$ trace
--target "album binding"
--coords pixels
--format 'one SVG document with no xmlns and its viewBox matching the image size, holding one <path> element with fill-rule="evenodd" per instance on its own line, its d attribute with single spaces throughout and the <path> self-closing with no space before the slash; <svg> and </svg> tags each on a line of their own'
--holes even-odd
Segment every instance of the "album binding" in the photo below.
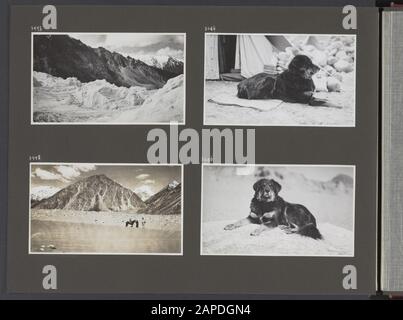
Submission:
<svg viewBox="0 0 403 320">
<path fill-rule="evenodd" d="M 170 297 L 197 296 L 234 297 L 238 295 L 268 297 L 283 295 L 345 295 L 353 298 L 380 295 L 396 296 L 403 291 L 403 217 L 401 207 L 402 133 L 403 14 L 398 5 L 365 3 L 316 7 L 242 6 L 22 5 L 17 1 L 10 3 L 7 49 L 9 53 L 7 141 L 7 212 L 2 212 L 4 280 L 1 295 L 103 294 L 147 298 L 157 293 Z"/>
</svg>

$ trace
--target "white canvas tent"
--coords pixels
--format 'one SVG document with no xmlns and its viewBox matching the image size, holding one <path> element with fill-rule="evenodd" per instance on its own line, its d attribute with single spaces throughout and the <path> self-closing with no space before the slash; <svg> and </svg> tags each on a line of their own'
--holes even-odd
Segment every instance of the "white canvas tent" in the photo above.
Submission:
<svg viewBox="0 0 403 320">
<path fill-rule="evenodd" d="M 287 47 L 292 45 L 282 36 L 248 35 L 232 35 L 237 38 L 235 47 L 225 47 L 220 50 L 219 35 L 206 35 L 205 47 L 205 76 L 207 80 L 216 80 L 220 79 L 220 56 L 225 55 L 234 55 L 235 61 L 232 68 L 238 70 L 243 78 L 247 78 L 264 71 L 267 67 L 275 69 L 277 63 L 276 52 L 283 51 Z M 225 35 L 224 37 L 232 37 Z"/>
<path fill-rule="evenodd" d="M 243 77 L 248 78 L 264 71 L 265 66 L 269 66 L 275 68 L 278 60 L 274 54 L 274 47 L 264 35 L 238 35 L 236 43 L 237 44 L 236 51 L 235 69 L 240 69 L 240 72 Z"/>
<path fill-rule="evenodd" d="M 209 80 L 215 80 L 219 79 L 219 70 L 218 47 L 218 35 L 206 35 L 205 42 L 205 78 Z"/>
</svg>

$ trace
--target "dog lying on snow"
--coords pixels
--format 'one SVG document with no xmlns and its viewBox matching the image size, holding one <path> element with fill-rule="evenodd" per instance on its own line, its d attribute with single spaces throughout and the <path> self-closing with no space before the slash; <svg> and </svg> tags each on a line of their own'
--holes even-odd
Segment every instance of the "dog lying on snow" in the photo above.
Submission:
<svg viewBox="0 0 403 320">
<path fill-rule="evenodd" d="M 311 77 L 321 69 L 313 63 L 310 58 L 304 55 L 296 55 L 290 63 L 287 70 L 276 76 L 265 73 L 260 73 L 255 75 L 240 82 L 237 87 L 238 89 L 237 98 L 252 99 L 279 99 L 286 102 L 307 104 L 313 106 L 319 106 L 340 108 L 325 100 L 312 97 L 316 88 Z"/>
<path fill-rule="evenodd" d="M 273 179 L 261 179 L 252 186 L 255 192 L 250 205 L 250 212 L 249 216 L 232 224 L 227 225 L 224 230 L 232 230 L 248 224 L 258 224 L 261 226 L 250 234 L 256 236 L 275 227 L 279 227 L 287 233 L 295 233 L 315 239 L 322 239 L 322 236 L 317 227 L 315 218 L 307 208 L 302 205 L 289 203 L 283 200 L 278 194 L 281 189 L 281 185 Z"/>
</svg>

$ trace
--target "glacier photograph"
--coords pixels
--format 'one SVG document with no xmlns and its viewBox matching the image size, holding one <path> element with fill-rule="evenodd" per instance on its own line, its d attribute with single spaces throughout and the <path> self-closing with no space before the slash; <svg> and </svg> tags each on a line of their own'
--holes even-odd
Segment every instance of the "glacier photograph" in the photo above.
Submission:
<svg viewBox="0 0 403 320">
<path fill-rule="evenodd" d="M 224 165 L 204 164 L 202 175 L 201 255 L 265 256 L 354 256 L 355 166 L 297 165 Z"/>
<path fill-rule="evenodd" d="M 168 124 L 172 121 L 184 125 L 185 117 L 185 34 L 167 33 L 44 33 L 32 33 L 32 91 L 31 124 Z"/>
<path fill-rule="evenodd" d="M 30 166 L 30 224 L 29 249 L 31 254 L 143 254 L 182 255 L 182 167 L 178 165 L 109 164 L 65 163 L 35 163 Z"/>
</svg>

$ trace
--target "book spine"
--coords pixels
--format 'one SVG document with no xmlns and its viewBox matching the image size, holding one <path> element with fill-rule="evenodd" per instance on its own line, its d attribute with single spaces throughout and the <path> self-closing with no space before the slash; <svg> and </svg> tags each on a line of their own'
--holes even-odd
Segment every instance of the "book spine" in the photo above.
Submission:
<svg viewBox="0 0 403 320">
<path fill-rule="evenodd" d="M 403 291 L 403 31 L 403 12 L 395 11 L 383 12 L 382 27 L 382 203 L 382 215 L 381 228 L 382 232 L 381 259 L 381 291 L 396 292 Z"/>
</svg>

